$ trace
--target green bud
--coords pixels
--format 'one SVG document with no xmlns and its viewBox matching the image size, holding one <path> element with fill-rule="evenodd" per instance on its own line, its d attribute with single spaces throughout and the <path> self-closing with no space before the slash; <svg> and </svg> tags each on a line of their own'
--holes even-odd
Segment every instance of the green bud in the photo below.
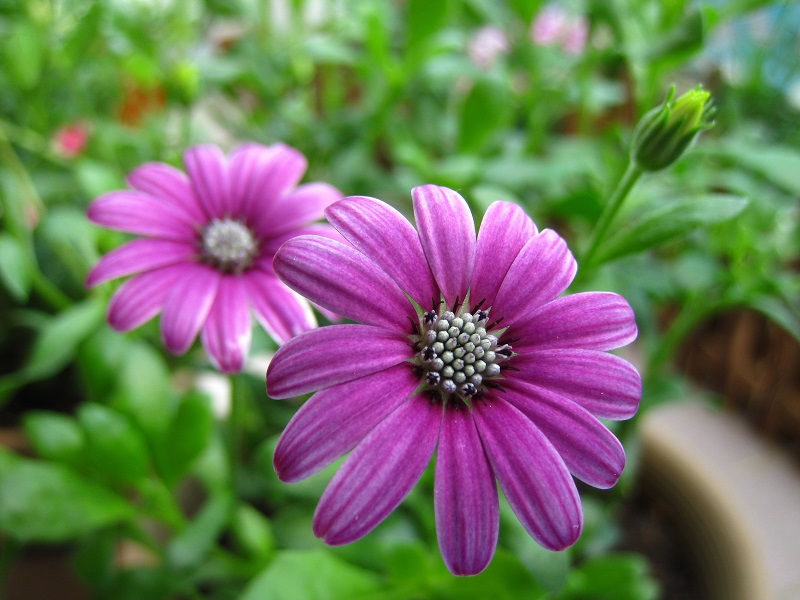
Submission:
<svg viewBox="0 0 800 600">
<path fill-rule="evenodd" d="M 664 102 L 644 115 L 634 129 L 631 150 L 632 159 L 645 171 L 655 171 L 665 168 L 679 159 L 701 131 L 710 128 L 714 125 L 713 119 L 714 109 L 709 92 L 698 86 L 674 100 L 674 85 L 670 90 Z"/>
<path fill-rule="evenodd" d="M 197 99 L 200 89 L 200 74 L 196 65 L 185 61 L 182 61 L 173 67 L 168 82 L 170 90 L 181 103 L 188 105 Z"/>
</svg>

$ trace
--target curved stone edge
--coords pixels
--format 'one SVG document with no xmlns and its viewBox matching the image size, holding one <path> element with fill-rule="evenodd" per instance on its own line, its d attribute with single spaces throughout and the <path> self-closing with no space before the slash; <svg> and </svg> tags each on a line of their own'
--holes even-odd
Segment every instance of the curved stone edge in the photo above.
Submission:
<svg viewBox="0 0 800 600">
<path fill-rule="evenodd" d="M 682 520 L 681 533 L 687 538 L 687 551 L 692 553 L 708 586 L 707 595 L 710 600 L 798 600 L 800 594 L 800 469 L 782 452 L 760 438 L 736 415 L 719 411 L 700 401 L 684 401 L 660 405 L 644 414 L 639 425 L 642 449 L 642 484 L 672 503 Z"/>
</svg>

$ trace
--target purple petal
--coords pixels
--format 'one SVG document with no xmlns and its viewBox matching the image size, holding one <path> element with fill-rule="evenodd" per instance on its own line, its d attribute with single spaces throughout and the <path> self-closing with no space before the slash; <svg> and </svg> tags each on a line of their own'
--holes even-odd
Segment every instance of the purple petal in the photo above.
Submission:
<svg viewBox="0 0 800 600">
<path fill-rule="evenodd" d="M 255 224 L 256 231 L 263 237 L 271 237 L 279 235 L 288 231 L 292 231 L 303 225 L 322 219 L 326 208 L 342 199 L 343 195 L 338 189 L 326 183 L 315 182 L 302 185 L 277 202 L 271 210 L 262 212 L 263 218 Z"/>
<path fill-rule="evenodd" d="M 171 204 L 167 204 L 141 192 L 125 190 L 107 193 L 90 204 L 87 213 L 90 220 L 98 224 L 109 228 L 142 235 L 191 242 L 196 241 L 195 225 L 181 208 Z"/>
<path fill-rule="evenodd" d="M 181 279 L 177 280 L 165 302 L 161 319 L 162 338 L 168 350 L 175 354 L 181 354 L 187 351 L 206 321 L 217 294 L 222 274 L 214 269 L 205 265 L 191 264 L 185 266 Z"/>
<path fill-rule="evenodd" d="M 118 331 L 128 331 L 137 327 L 148 321 L 160 312 L 166 299 L 177 281 L 183 277 L 185 272 L 184 265 L 172 265 L 140 274 L 127 281 L 120 286 L 110 300 L 107 318 L 111 326 Z"/>
<path fill-rule="evenodd" d="M 549 550 L 560 551 L 574 544 L 582 531 L 583 515 L 580 500 L 574 483 L 562 459 L 543 433 L 536 428 L 528 418 L 507 402 L 497 398 L 485 403 L 479 402 L 473 403 L 473 412 L 482 441 L 494 473 L 514 512 L 528 533 L 541 545 Z"/>
<path fill-rule="evenodd" d="M 475 258 L 476 240 L 474 222 L 468 205 L 462 196 L 448 188 L 431 185 L 415 187 L 412 192 L 415 219 L 421 243 L 439 288 L 450 306 L 459 298 L 463 300 L 467 293 L 472 277 Z"/>
<path fill-rule="evenodd" d="M 354 448 L 373 428 L 410 397 L 419 385 L 419 380 L 408 365 L 400 364 L 353 381 L 331 387 L 317 393 L 302 406 L 286 427 L 275 450 L 274 461 L 275 470 L 282 481 L 292 482 L 304 479 L 321 470 Z"/>
<path fill-rule="evenodd" d="M 422 306 L 431 309 L 431 302 L 438 303 L 440 295 L 421 245 L 418 234 L 409 221 L 394 208 L 374 198 L 353 196 L 336 203 L 327 209 L 326 216 L 331 224 L 356 248 L 384 271 L 405 291 Z"/>
<path fill-rule="evenodd" d="M 558 452 L 571 473 L 579 479 L 596 488 L 608 489 L 617 483 L 625 464 L 625 455 L 623 447 L 617 439 L 601 422 L 580 406 L 550 391 L 510 382 L 501 396 L 530 419 L 549 440 Z"/>
<path fill-rule="evenodd" d="M 241 370 L 250 348 L 252 327 L 248 298 L 241 276 L 227 275 L 221 278 L 217 294 L 201 334 L 201 340 L 214 365 L 221 371 L 227 373 L 237 373 Z"/>
<path fill-rule="evenodd" d="M 141 165 L 129 174 L 127 178 L 128 183 L 135 189 L 150 195 L 158 199 L 166 199 L 185 210 L 191 220 L 198 223 L 205 223 L 209 217 L 204 213 L 195 196 L 188 177 L 185 173 L 170 165 L 158 162 L 153 162 Z"/>
<path fill-rule="evenodd" d="M 283 233 L 275 237 L 263 240 L 261 248 L 265 258 L 268 258 L 269 264 L 269 269 L 272 269 L 272 257 L 287 240 L 304 235 L 313 235 L 325 237 L 343 243 L 347 243 L 346 241 L 336 229 L 327 224 L 318 223 L 297 228 L 291 231 Z"/>
<path fill-rule="evenodd" d="M 352 320 L 367 324 L 387 327 L 404 332 L 409 331 L 409 318 L 416 317 L 413 307 L 401 290 L 383 270 L 351 246 L 318 236 L 300 236 L 287 241 L 274 257 L 274 268 L 279 277 L 291 287 L 309 300 Z"/>
<path fill-rule="evenodd" d="M 577 264 L 566 243 L 560 236 L 548 228 L 527 241 L 510 267 L 497 293 L 492 309 L 493 318 L 504 317 L 503 325 L 510 325 L 542 305 L 558 297 L 571 283 L 577 270 Z"/>
<path fill-rule="evenodd" d="M 326 489 L 315 511 L 313 527 L 315 535 L 331 545 L 346 544 L 363 537 L 388 516 L 405 498 L 422 475 L 434 451 L 442 417 L 442 407 L 422 397 L 415 397 L 402 404 L 386 418 L 360 443 L 338 471 Z"/>
<path fill-rule="evenodd" d="M 312 329 L 317 325 L 316 319 L 309 303 L 295 292 L 287 287 L 274 274 L 257 269 L 252 269 L 245 274 L 244 281 L 247 292 L 259 322 L 275 341 L 282 344 L 299 334 Z"/>
<path fill-rule="evenodd" d="M 473 303 L 485 300 L 484 306 L 493 306 L 497 292 L 511 265 L 527 241 L 538 233 L 536 226 L 520 206 L 510 202 L 493 202 L 486 211 L 478 234 L 475 265 L 471 286 L 470 296 Z"/>
<path fill-rule="evenodd" d="M 86 285 L 91 287 L 116 278 L 154 269 L 172 264 L 189 260 L 195 255 L 196 251 L 192 245 L 183 242 L 155 239 L 138 239 L 127 243 L 104 256 L 100 260 L 90 272 L 87 278 Z"/>
<path fill-rule="evenodd" d="M 439 442 L 436 461 L 434 498 L 437 536 L 442 555 L 449 570 L 456 575 L 474 575 L 484 570 L 491 560 L 497 544 L 499 525 L 499 505 L 495 479 L 483 450 L 480 438 L 470 410 L 447 408 L 445 412 Z"/>
<path fill-rule="evenodd" d="M 636 338 L 637 330 L 633 312 L 626 300 L 617 294 L 606 292 L 585 292 L 562 297 L 542 306 L 524 319 L 513 325 L 507 335 L 519 339 L 514 344 L 514 349 L 521 348 L 543 349 L 552 348 L 579 348 L 599 350 L 611 350 L 627 345 Z"/>
<path fill-rule="evenodd" d="M 409 359 L 413 353 L 406 338 L 389 330 L 376 327 L 354 324 L 341 324 L 328 326 L 303 333 L 292 339 L 279 349 L 270 363 L 267 373 L 267 385 L 268 395 L 275 399 L 289 398 L 354 380 L 396 365 Z"/>
<path fill-rule="evenodd" d="M 301 179 L 307 168 L 306 158 L 298 150 L 283 144 L 274 144 L 270 146 L 264 146 L 257 144 L 247 144 L 236 149 L 230 158 L 231 189 L 233 202 L 239 213 L 247 218 L 249 223 L 258 229 L 257 224 L 261 222 L 268 224 L 274 220 L 272 216 L 275 205 L 290 192 Z"/>
<path fill-rule="evenodd" d="M 641 397 L 642 383 L 638 371 L 629 363 L 620 357 L 597 350 L 564 349 L 522 352 L 512 360 L 516 370 L 513 377 L 514 381 L 522 381 L 529 385 L 553 391 L 580 405 L 597 417 L 618 420 L 630 418 L 635 414 Z"/>
<path fill-rule="evenodd" d="M 227 158 L 220 148 L 209 144 L 205 144 L 192 147 L 184 153 L 184 161 L 194 193 L 206 213 L 214 218 L 224 218 L 230 216 L 239 216 L 232 213 L 232 208 L 230 198 L 230 185 Z"/>
</svg>

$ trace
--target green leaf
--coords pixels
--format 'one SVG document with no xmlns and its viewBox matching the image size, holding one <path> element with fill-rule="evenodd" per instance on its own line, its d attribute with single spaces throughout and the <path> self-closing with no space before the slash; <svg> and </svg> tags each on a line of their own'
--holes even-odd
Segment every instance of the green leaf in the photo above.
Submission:
<svg viewBox="0 0 800 600">
<path fill-rule="evenodd" d="M 651 62 L 658 62 L 674 64 L 687 60 L 691 55 L 702 48 L 705 31 L 704 14 L 698 10 L 692 10 L 672 30 L 663 33 L 655 40 L 645 47 L 645 59 Z"/>
<path fill-rule="evenodd" d="M 98 229 L 87 219 L 84 211 L 71 206 L 58 206 L 49 211 L 43 219 L 38 229 L 43 244 L 52 252 L 52 256 L 68 268 L 71 274 L 82 284 L 89 269 L 98 259 L 96 240 Z"/>
<path fill-rule="evenodd" d="M 257 557 L 265 561 L 275 552 L 276 542 L 270 522 L 263 514 L 248 504 L 240 504 L 235 511 L 232 526 L 233 534 L 245 553 L 251 556 Z"/>
<path fill-rule="evenodd" d="M 77 418 L 83 429 L 87 443 L 87 452 L 91 466 L 108 479 L 119 482 L 135 482 L 147 476 L 149 465 L 149 455 L 147 447 L 138 429 L 122 414 L 109 408 L 94 403 L 85 403 L 79 407 Z"/>
<path fill-rule="evenodd" d="M 489 81 L 480 81 L 475 83 L 463 102 L 461 109 L 458 148 L 463 152 L 472 152 L 477 150 L 486 143 L 497 130 L 503 126 L 508 116 L 509 104 L 506 100 L 507 93 L 501 86 Z"/>
<path fill-rule="evenodd" d="M 77 162 L 75 169 L 75 173 L 82 188 L 88 197 L 96 197 L 108 192 L 126 187 L 125 186 L 125 179 L 119 168 L 110 165 L 105 163 L 84 158 Z"/>
<path fill-rule="evenodd" d="M 38 461 L 17 458 L 10 460 L 0 460 L 0 530 L 22 542 L 61 542 L 78 537 L 92 531 L 133 517 L 132 507 L 122 499 L 104 488 L 83 480 L 62 466 Z"/>
<path fill-rule="evenodd" d="M 46 44 L 41 31 L 32 23 L 25 20 L 18 20 L 13 26 L 4 43 L 4 56 L 7 72 L 19 87 L 23 90 L 31 90 L 40 79 L 45 55 Z"/>
<path fill-rule="evenodd" d="M 185 529 L 172 539 L 167 549 L 168 560 L 176 569 L 182 569 L 196 565 L 206 556 L 228 522 L 230 518 L 234 502 L 232 497 L 226 495 L 210 499 Z"/>
<path fill-rule="evenodd" d="M 748 301 L 749 306 L 759 311 L 784 329 L 800 343 L 800 315 L 796 309 L 782 299 L 771 296 L 760 295 L 753 298 Z"/>
<path fill-rule="evenodd" d="M 749 143 L 733 143 L 725 145 L 723 153 L 741 167 L 756 173 L 787 192 L 796 196 L 800 194 L 800 151 L 794 148 L 780 145 L 765 145 Z"/>
<path fill-rule="evenodd" d="M 737 196 L 722 194 L 711 194 L 674 202 L 652 203 L 633 223 L 614 234 L 603 243 L 594 264 L 605 262 L 626 255 L 643 251 L 672 240 L 695 229 L 728 220 L 742 212 L 749 202 L 745 199 Z"/>
<path fill-rule="evenodd" d="M 80 464 L 84 456 L 85 443 L 83 432 L 74 419 L 55 412 L 36 411 L 25 414 L 24 427 L 27 435 L 37 453 L 44 458 L 74 467 Z"/>
<path fill-rule="evenodd" d="M 77 347 L 103 321 L 104 309 L 103 303 L 99 299 L 90 298 L 65 310 L 51 319 L 41 330 L 36 340 L 25 368 L 26 378 L 31 379 L 40 379 L 45 378 L 57 372 L 69 362 L 74 359 Z"/>
<path fill-rule="evenodd" d="M 301 551 L 287 550 L 278 553 L 270 566 L 257 576 L 245 590 L 238 600 L 282 600 L 288 598 L 295 600 L 338 600 L 342 598 L 355 598 L 379 590 L 377 577 L 371 573 L 344 562 L 326 550 Z"/>
<path fill-rule="evenodd" d="M 114 407 L 128 415 L 145 431 L 150 439 L 157 439 L 168 425 L 174 410 L 174 399 L 170 379 L 170 373 L 164 358 L 153 347 L 142 341 L 136 341 L 129 346 L 123 360 L 121 361 L 118 382 L 119 393 L 114 400 Z"/>
<path fill-rule="evenodd" d="M 27 300 L 30 291 L 34 266 L 30 264 L 24 246 L 15 238 L 5 233 L 0 233 L 0 278 L 8 291 L 17 301 L 23 302 Z"/>
<path fill-rule="evenodd" d="M 408 0 L 406 14 L 407 36 L 408 49 L 414 49 L 423 43 L 444 25 L 446 19 L 448 4 L 447 0 Z"/>
<path fill-rule="evenodd" d="M 162 437 L 160 445 L 160 461 L 166 482 L 174 482 L 180 478 L 208 445 L 214 430 L 214 418 L 209 399 L 204 395 L 197 393 L 190 393 L 181 402 L 173 418 Z"/>
<path fill-rule="evenodd" d="M 605 555 L 588 561 L 578 569 L 572 571 L 563 594 L 559 596 L 559 600 L 655 600 L 659 594 L 659 586 L 648 574 L 648 564 L 643 557 L 632 554 Z"/>
</svg>

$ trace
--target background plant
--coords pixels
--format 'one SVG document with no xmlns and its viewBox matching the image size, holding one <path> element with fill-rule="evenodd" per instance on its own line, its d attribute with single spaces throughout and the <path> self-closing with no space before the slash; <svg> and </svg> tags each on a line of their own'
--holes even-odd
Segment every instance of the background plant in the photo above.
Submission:
<svg viewBox="0 0 800 600">
<path fill-rule="evenodd" d="M 262 361 L 230 380 L 218 378 L 199 351 L 178 359 L 163 352 L 155 324 L 121 336 L 103 322 L 113 283 L 87 292 L 83 279 L 98 257 L 127 239 L 88 224 L 84 209 L 99 193 L 124 187 L 124 174 L 145 161 L 178 163 L 188 145 L 211 141 L 230 149 L 241 141 L 286 142 L 310 157 L 308 180 L 328 181 L 346 193 L 381 197 L 408 213 L 411 187 L 430 182 L 458 189 L 479 216 L 493 199 L 517 200 L 540 225 L 556 228 L 580 255 L 628 161 L 632 130 L 641 115 L 661 102 L 673 82 L 680 93 L 702 82 L 714 97 L 717 123 L 672 168 L 640 178 L 615 219 L 593 263 L 580 268 L 578 289 L 611 289 L 630 299 L 641 331 L 637 351 L 645 377 L 644 409 L 681 391 L 670 362 L 684 337 L 705 318 L 736 305 L 761 310 L 800 340 L 797 208 L 800 165 L 797 92 L 800 70 L 794 56 L 800 12 L 792 3 L 745 0 L 699 4 L 682 1 L 619 0 L 557 3 L 569 20 L 586 25 L 586 45 L 536 44 L 529 31 L 546 6 L 535 0 L 293 2 L 140 0 L 114 2 L 15 0 L 0 6 L 0 192 L 3 202 L 0 217 L 0 392 L 4 425 L 23 425 L 35 457 L 0 453 L 0 524 L 4 573 L 30 544 L 68 544 L 75 570 L 102 597 L 275 598 L 295 597 L 508 597 L 581 598 L 606 588 L 620 598 L 653 598 L 657 589 L 643 557 L 614 551 L 620 531 L 613 514 L 635 479 L 635 420 L 620 432 L 631 457 L 622 485 L 584 498 L 587 528 L 575 548 L 555 555 L 539 550 L 503 507 L 503 542 L 490 569 L 469 581 L 450 577 L 437 554 L 428 478 L 377 532 L 351 547 L 325 548 L 310 532 L 312 509 L 332 470 L 293 487 L 279 484 L 270 463 L 277 436 L 297 407 L 265 399 Z M 488 25 L 506 39 L 478 61 L 469 51 L 474 37 Z M 121 543 L 144 548 L 148 560 L 121 566 L 115 558 Z M 267 357 L 275 348 L 263 332 L 255 331 L 253 356 Z"/>
</svg>

